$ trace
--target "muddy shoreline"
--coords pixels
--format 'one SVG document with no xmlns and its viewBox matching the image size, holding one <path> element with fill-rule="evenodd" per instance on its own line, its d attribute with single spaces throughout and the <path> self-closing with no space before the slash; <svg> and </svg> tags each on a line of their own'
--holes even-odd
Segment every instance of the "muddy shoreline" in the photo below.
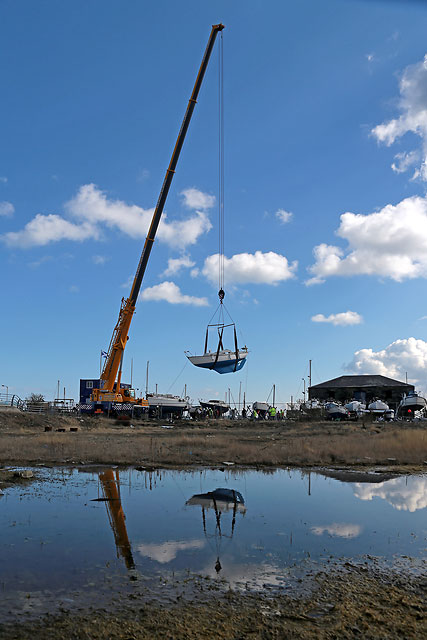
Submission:
<svg viewBox="0 0 427 640">
<path fill-rule="evenodd" d="M 227 640 L 242 638 L 266 639 L 293 638 L 311 639 L 344 638 L 396 638 L 417 639 L 424 636 L 426 621 L 425 595 L 426 583 L 424 579 L 384 575 L 372 569 L 347 564 L 341 570 L 320 571 L 311 578 L 310 594 L 285 594 L 278 592 L 246 593 L 230 590 L 222 592 L 210 592 L 209 583 L 202 587 L 195 579 L 189 596 L 178 595 L 173 601 L 155 599 L 137 590 L 133 593 L 112 602 L 108 608 L 93 608 L 89 610 L 67 611 L 17 623 L 0 625 L 1 637 L 5 640 L 22 640 L 40 638 L 51 640 L 108 638 L 116 640 L 159 638 L 180 640 L 217 638 Z"/>
</svg>

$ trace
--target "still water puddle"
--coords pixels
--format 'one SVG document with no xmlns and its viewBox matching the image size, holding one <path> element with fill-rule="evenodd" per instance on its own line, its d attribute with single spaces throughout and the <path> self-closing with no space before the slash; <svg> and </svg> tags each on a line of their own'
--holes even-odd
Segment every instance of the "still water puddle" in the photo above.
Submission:
<svg viewBox="0 0 427 640">
<path fill-rule="evenodd" d="M 20 611 L 37 613 L 73 607 L 103 605 L 114 595 L 144 589 L 153 596 L 174 598 L 194 576 L 212 587 L 251 589 L 277 588 L 291 590 L 300 579 L 334 562 L 370 563 L 389 568 L 417 573 L 423 570 L 426 536 L 427 476 L 377 476 L 373 483 L 366 474 L 277 470 L 273 472 L 204 470 L 195 472 L 118 470 L 106 468 L 35 470 L 40 480 L 27 487 L 10 487 L 0 499 L 0 620 L 13 619 Z"/>
</svg>

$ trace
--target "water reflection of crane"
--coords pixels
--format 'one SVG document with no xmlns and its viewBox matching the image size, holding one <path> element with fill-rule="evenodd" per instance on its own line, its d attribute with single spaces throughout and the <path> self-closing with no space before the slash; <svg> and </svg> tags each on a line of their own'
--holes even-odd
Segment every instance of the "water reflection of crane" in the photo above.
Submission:
<svg viewBox="0 0 427 640">
<path fill-rule="evenodd" d="M 117 552 L 117 557 L 123 557 L 125 561 L 126 567 L 130 570 L 135 568 L 135 564 L 132 553 L 131 545 L 128 536 L 125 521 L 125 516 L 121 502 L 120 491 L 120 483 L 118 470 L 109 469 L 99 474 L 99 480 L 101 485 L 103 496 L 102 500 L 105 501 L 108 517 L 114 536 Z"/>
<path fill-rule="evenodd" d="M 247 512 L 242 494 L 234 489 L 218 488 L 211 492 L 193 495 L 185 504 L 190 506 L 199 505 L 202 509 L 202 521 L 204 534 L 207 539 L 215 537 L 217 545 L 217 557 L 215 565 L 215 569 L 218 574 L 221 570 L 220 553 L 221 539 L 224 537 L 232 539 L 234 534 L 236 519 L 236 515 L 239 511 L 243 515 Z M 221 515 L 225 512 L 232 511 L 231 533 L 226 535 L 221 527 Z M 206 512 L 210 509 L 214 509 L 216 523 L 214 534 L 208 534 L 206 524 Z"/>
</svg>

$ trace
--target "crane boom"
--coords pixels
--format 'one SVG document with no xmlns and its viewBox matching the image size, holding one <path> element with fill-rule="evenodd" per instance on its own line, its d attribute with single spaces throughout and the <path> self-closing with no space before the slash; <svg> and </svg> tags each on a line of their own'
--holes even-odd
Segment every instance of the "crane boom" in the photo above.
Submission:
<svg viewBox="0 0 427 640">
<path fill-rule="evenodd" d="M 217 34 L 224 29 L 224 25 L 218 24 L 213 26 L 194 86 L 162 186 L 142 252 L 136 272 L 129 297 L 122 300 L 118 320 L 113 332 L 104 366 L 101 375 L 101 389 L 93 389 L 92 401 L 112 400 L 118 402 L 124 401 L 120 388 L 121 364 L 131 322 L 135 309 L 141 285 L 164 207 L 184 141 L 213 48 Z M 126 397 L 126 401 L 132 401 L 132 398 Z"/>
</svg>

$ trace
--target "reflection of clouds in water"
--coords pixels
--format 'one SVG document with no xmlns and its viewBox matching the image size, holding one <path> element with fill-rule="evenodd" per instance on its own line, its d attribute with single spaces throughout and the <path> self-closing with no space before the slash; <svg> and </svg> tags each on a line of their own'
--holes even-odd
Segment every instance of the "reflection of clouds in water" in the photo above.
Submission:
<svg viewBox="0 0 427 640">
<path fill-rule="evenodd" d="M 240 564 L 234 563 L 231 557 L 225 556 L 220 558 L 222 568 L 219 577 L 225 579 L 231 588 L 237 588 L 243 584 L 248 584 L 253 588 L 263 588 L 264 585 L 277 586 L 282 585 L 285 579 L 285 573 L 283 569 L 271 564 L 265 563 L 257 565 L 255 564 Z M 218 579 L 218 576 L 214 567 L 214 563 L 205 567 L 200 573 L 214 579 Z"/>
<path fill-rule="evenodd" d="M 315 535 L 319 536 L 327 533 L 332 536 L 337 537 L 348 538 L 352 538 L 356 537 L 360 534 L 362 530 L 361 526 L 356 524 L 342 523 L 332 523 L 332 524 L 320 526 L 313 526 L 310 531 Z"/>
<path fill-rule="evenodd" d="M 158 544 L 153 543 L 141 544 L 137 546 L 137 549 L 140 554 L 158 562 L 164 564 L 174 560 L 179 551 L 194 550 L 202 549 L 205 545 L 205 540 L 195 539 L 195 540 L 183 541 L 168 541 Z"/>
<path fill-rule="evenodd" d="M 427 507 L 427 477 L 403 477 L 376 484 L 354 483 L 354 495 L 361 500 L 372 500 L 375 496 L 384 499 L 396 509 L 411 512 Z"/>
</svg>

